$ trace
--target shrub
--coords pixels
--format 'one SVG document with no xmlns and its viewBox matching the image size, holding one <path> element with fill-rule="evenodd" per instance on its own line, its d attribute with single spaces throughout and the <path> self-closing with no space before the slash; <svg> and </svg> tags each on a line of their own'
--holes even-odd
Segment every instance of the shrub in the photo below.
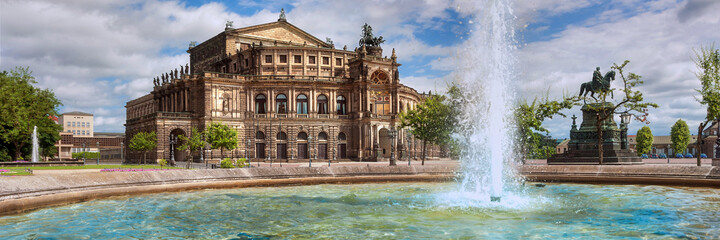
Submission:
<svg viewBox="0 0 720 240">
<path fill-rule="evenodd" d="M 168 161 L 165 159 L 162 159 L 158 160 L 158 165 L 162 167 L 167 167 L 168 165 Z"/>
<path fill-rule="evenodd" d="M 230 158 L 226 158 L 221 161 L 220 168 L 235 168 L 235 165 L 234 167 L 233 162 Z"/>
<path fill-rule="evenodd" d="M 240 168 L 246 167 L 250 164 L 247 163 L 247 159 L 245 158 L 241 158 L 236 161 L 236 166 Z"/>
</svg>

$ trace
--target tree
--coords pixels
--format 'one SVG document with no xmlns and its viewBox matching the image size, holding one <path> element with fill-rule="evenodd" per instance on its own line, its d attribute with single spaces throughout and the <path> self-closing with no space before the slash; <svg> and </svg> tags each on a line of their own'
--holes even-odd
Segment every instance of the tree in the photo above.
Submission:
<svg viewBox="0 0 720 240">
<path fill-rule="evenodd" d="M 650 128 L 647 126 L 645 126 L 641 128 L 641 129 L 637 131 L 636 138 L 636 150 L 639 156 L 641 155 L 649 152 L 652 146 L 654 139 L 653 135 Z"/>
<path fill-rule="evenodd" d="M 190 160 L 186 162 L 186 168 L 190 168 L 190 162 L 192 162 L 193 158 L 192 156 L 193 152 L 200 150 L 206 143 L 203 138 L 204 133 L 197 130 L 197 128 L 192 128 L 190 132 L 190 137 L 183 135 L 178 136 L 183 143 L 178 149 L 181 150 L 187 150 L 189 153 Z"/>
<path fill-rule="evenodd" d="M 690 140 L 690 135 L 689 128 L 686 122 L 680 119 L 671 127 L 671 134 L 672 148 L 675 153 L 684 153 L 686 150 Z"/>
<path fill-rule="evenodd" d="M 700 95 L 700 97 L 696 97 L 696 100 L 706 107 L 706 115 L 704 121 L 701 122 L 698 128 L 698 139 L 696 142 L 697 156 L 697 166 L 701 166 L 701 159 L 700 157 L 702 141 L 701 140 L 702 132 L 708 124 L 714 120 L 720 120 L 720 50 L 712 46 L 705 48 L 701 48 L 699 53 L 696 51 L 694 60 L 699 70 L 696 74 L 701 83 L 701 89 L 695 89 Z"/>
<path fill-rule="evenodd" d="M 236 131 L 228 126 L 220 123 L 212 123 L 206 130 L 206 141 L 210 144 L 212 149 L 220 149 L 221 153 L 221 158 L 224 159 L 224 150 L 231 150 L 236 148 L 238 143 L 237 136 L 237 131 Z"/>
<path fill-rule="evenodd" d="M 449 106 L 443 103 L 446 97 L 439 95 L 432 95 L 428 97 L 414 109 L 405 111 L 400 114 L 401 128 L 410 127 L 410 132 L 417 138 L 423 141 L 423 147 L 422 166 L 426 158 L 426 146 L 428 142 L 432 144 L 438 144 L 447 143 L 450 138 L 449 136 L 453 127 L 453 117 L 450 116 L 451 110 Z"/>
<path fill-rule="evenodd" d="M 579 105 L 579 101 L 575 98 L 565 98 L 561 101 L 555 100 L 551 100 L 547 97 L 539 101 L 536 97 L 530 104 L 527 100 L 522 100 L 514 110 L 514 114 L 518 133 L 518 143 L 522 152 L 521 160 L 524 164 L 526 158 L 531 157 L 537 157 L 544 156 L 548 157 L 548 146 L 543 146 L 543 136 L 539 132 L 550 133 L 547 129 L 541 126 L 545 119 L 552 119 L 553 115 L 567 116 L 559 111 L 566 109 L 570 109 L 574 106 Z M 554 151 L 554 145 L 551 150 Z"/>
<path fill-rule="evenodd" d="M 630 61 L 626 60 L 619 66 L 615 62 L 611 68 L 619 73 L 623 85 L 622 94 L 622 99 L 617 103 L 607 102 L 607 96 L 613 92 L 616 88 L 612 88 L 607 91 L 600 91 L 598 99 L 583 97 L 579 99 L 586 101 L 590 100 L 596 103 L 586 105 L 591 109 L 599 113 L 596 116 L 596 130 L 598 134 L 597 147 L 598 148 L 599 164 L 603 164 L 604 151 L 603 144 L 603 123 L 610 118 L 614 117 L 615 114 L 625 112 L 632 115 L 638 120 L 642 122 L 649 123 L 646 119 L 649 114 L 648 107 L 658 108 L 657 104 L 649 102 L 644 102 L 643 94 L 639 91 L 634 91 L 633 88 L 644 83 L 641 79 L 641 76 L 633 73 L 629 73 L 625 75 L 624 69 Z"/>
<path fill-rule="evenodd" d="M 31 145 L 31 136 L 34 126 L 38 126 L 38 133 L 40 136 L 40 144 L 42 148 L 52 147 L 59 138 L 59 131 L 63 128 L 54 122 L 50 117 L 58 115 L 57 108 L 62 105 L 51 90 L 47 89 L 40 89 L 33 86 L 33 84 L 37 83 L 28 68 L 17 67 L 13 70 L 0 72 L 0 143 L 14 161 L 29 151 L 27 146 Z"/>
<path fill-rule="evenodd" d="M 157 136 L 155 131 L 150 132 L 139 132 L 132 137 L 130 141 L 128 146 L 131 150 L 140 151 L 143 153 L 143 164 L 146 164 L 146 156 L 147 152 L 157 147 Z"/>
</svg>

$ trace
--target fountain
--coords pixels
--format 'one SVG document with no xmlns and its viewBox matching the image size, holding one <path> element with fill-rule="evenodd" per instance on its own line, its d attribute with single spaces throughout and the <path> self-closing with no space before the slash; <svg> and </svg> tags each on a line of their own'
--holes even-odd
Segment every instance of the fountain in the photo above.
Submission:
<svg viewBox="0 0 720 240">
<path fill-rule="evenodd" d="M 514 92 L 510 85 L 514 75 L 515 56 L 513 16 L 510 4 L 507 0 L 494 0 L 476 3 L 479 10 L 473 25 L 471 35 L 459 55 L 458 83 L 462 91 L 464 106 L 461 122 L 462 141 L 466 144 L 461 156 L 463 177 L 460 183 L 460 195 L 475 200 L 498 202 L 502 199 L 506 187 L 505 182 L 513 178 L 510 169 L 505 169 L 505 165 L 513 160 L 513 134 L 510 129 L 513 124 L 512 107 Z"/>
<path fill-rule="evenodd" d="M 31 162 L 39 162 L 39 146 L 37 134 L 37 126 L 34 126 L 33 132 L 32 135 L 32 149 Z"/>
</svg>

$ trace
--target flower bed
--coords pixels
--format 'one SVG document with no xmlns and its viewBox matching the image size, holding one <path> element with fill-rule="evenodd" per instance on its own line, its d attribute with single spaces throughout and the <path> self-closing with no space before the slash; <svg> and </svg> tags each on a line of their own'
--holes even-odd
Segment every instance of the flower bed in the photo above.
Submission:
<svg viewBox="0 0 720 240">
<path fill-rule="evenodd" d="M 116 169 L 102 169 L 99 171 L 104 172 L 135 172 L 154 171 L 158 171 L 177 170 L 184 170 L 182 169 L 156 169 L 146 168 L 148 169 L 143 168 L 139 169 L 127 168 L 120 168 Z"/>
</svg>

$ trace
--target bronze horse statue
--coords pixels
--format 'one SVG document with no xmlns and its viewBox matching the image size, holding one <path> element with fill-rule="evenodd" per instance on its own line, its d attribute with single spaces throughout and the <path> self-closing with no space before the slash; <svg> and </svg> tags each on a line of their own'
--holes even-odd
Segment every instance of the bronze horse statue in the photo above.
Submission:
<svg viewBox="0 0 720 240">
<path fill-rule="evenodd" d="M 615 71 L 611 71 L 613 70 L 607 72 L 600 82 L 594 81 L 586 82 L 581 84 L 579 96 L 585 97 L 590 92 L 592 98 L 598 100 L 594 97 L 594 93 L 599 92 L 605 92 L 610 91 L 611 95 L 611 98 L 613 98 L 613 91 L 610 90 L 610 81 L 615 80 Z"/>
</svg>

